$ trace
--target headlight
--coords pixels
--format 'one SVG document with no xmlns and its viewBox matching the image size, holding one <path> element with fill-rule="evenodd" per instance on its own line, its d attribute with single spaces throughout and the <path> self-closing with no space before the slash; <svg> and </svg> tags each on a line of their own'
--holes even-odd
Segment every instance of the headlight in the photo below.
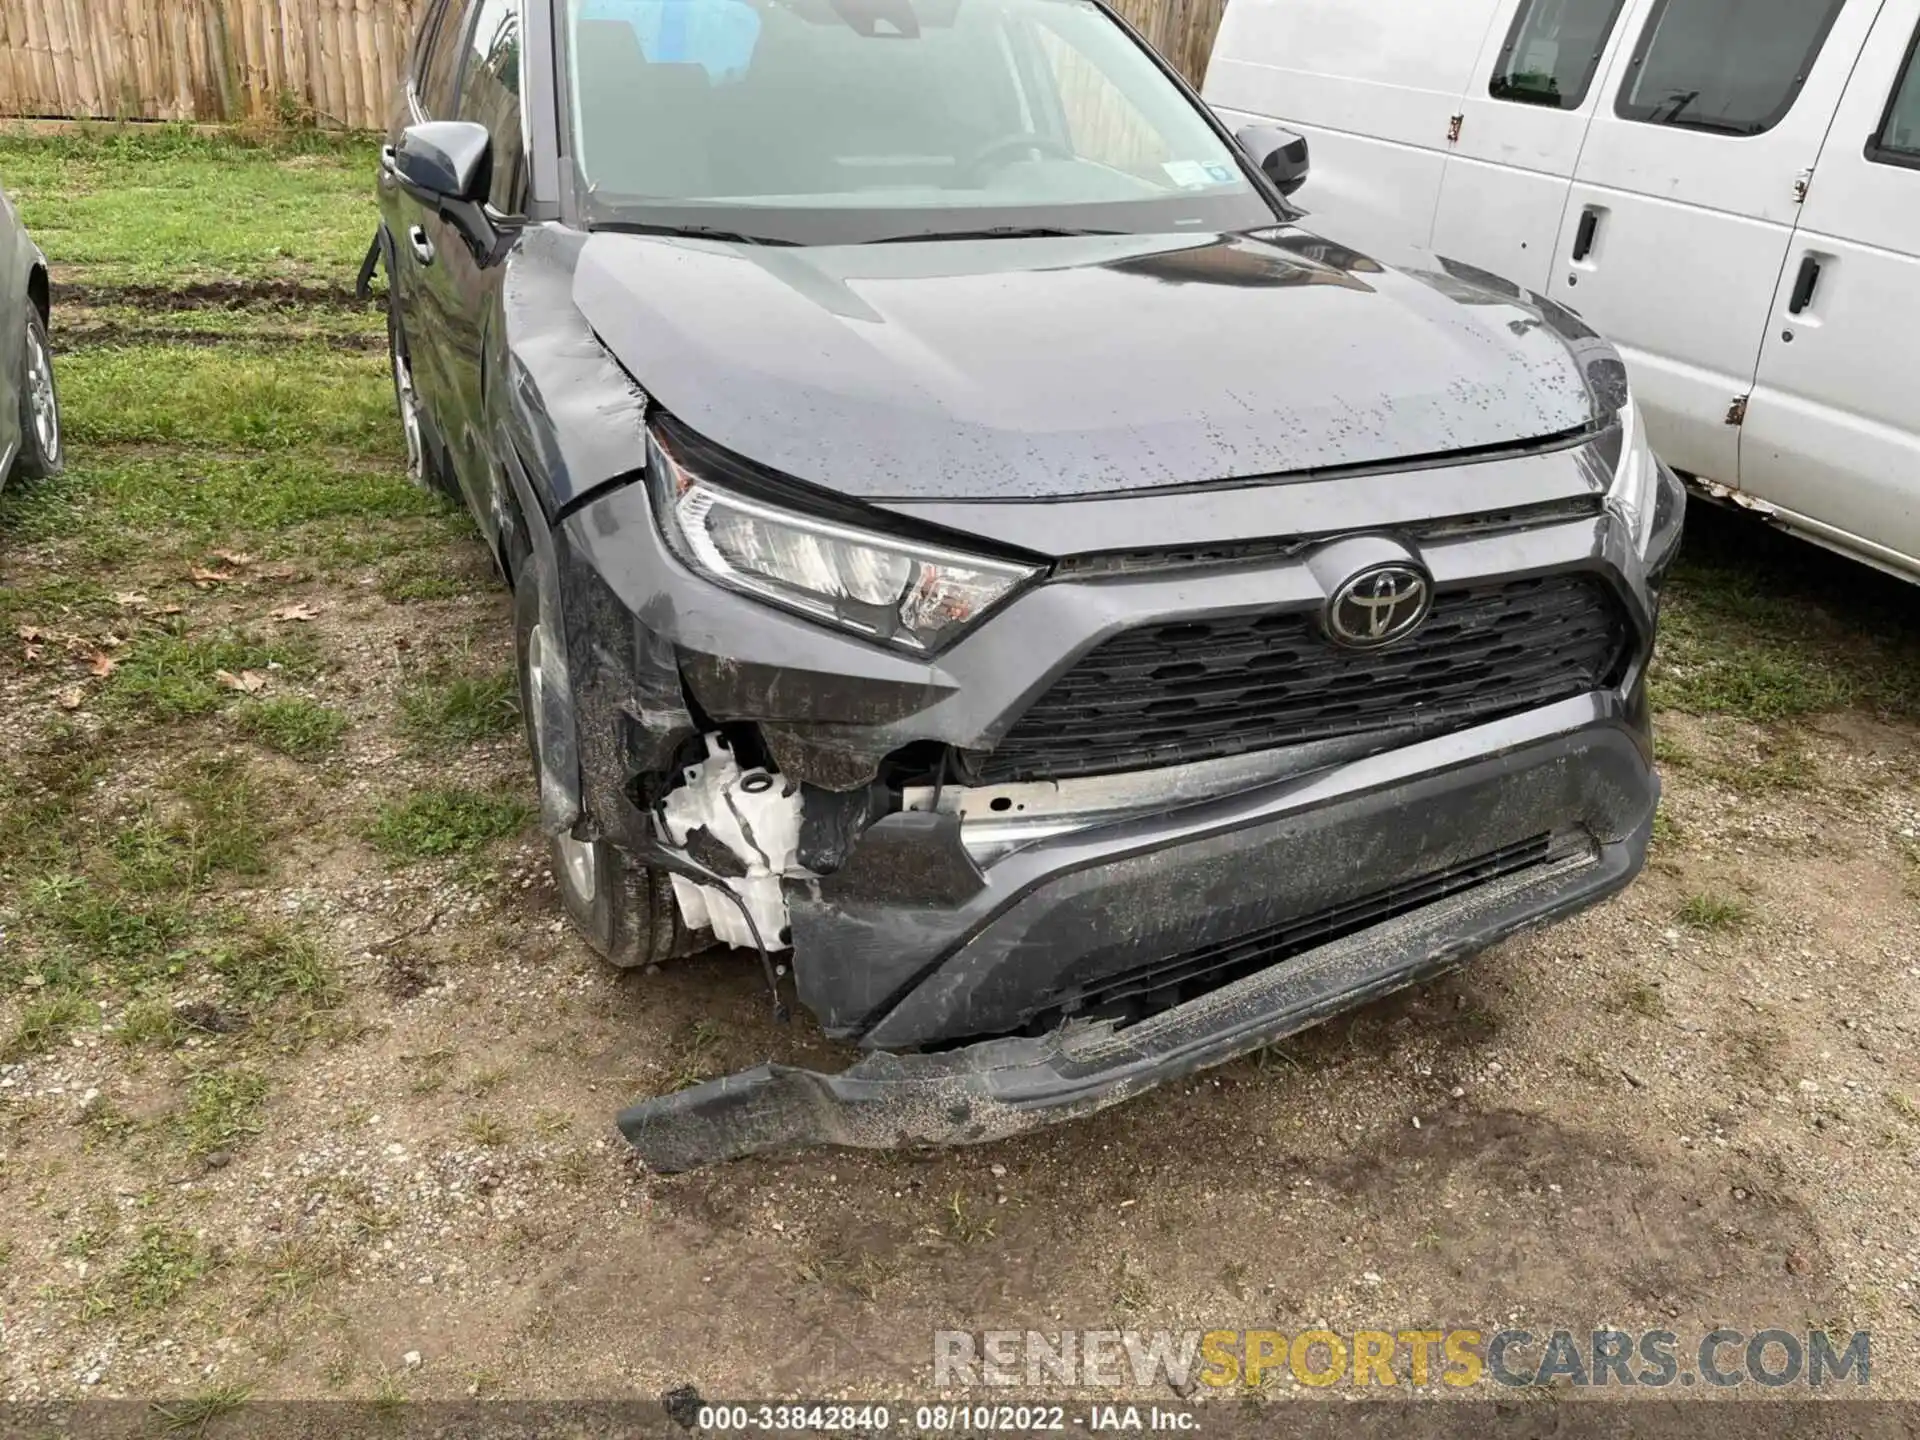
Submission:
<svg viewBox="0 0 1920 1440">
<path fill-rule="evenodd" d="M 1621 438 L 1620 457 L 1609 490 L 1609 502 L 1626 521 L 1637 552 L 1644 555 L 1653 533 L 1661 485 L 1658 463 L 1648 443 L 1644 423 L 1636 405 L 1630 401 L 1620 411 Z"/>
<path fill-rule="evenodd" d="M 719 583 L 807 615 L 912 651 L 931 652 L 966 629 L 1036 573 L 1036 568 L 990 560 L 820 520 L 715 487 L 680 464 L 655 437 L 650 445 L 656 504 L 667 541 L 681 559 Z"/>
</svg>

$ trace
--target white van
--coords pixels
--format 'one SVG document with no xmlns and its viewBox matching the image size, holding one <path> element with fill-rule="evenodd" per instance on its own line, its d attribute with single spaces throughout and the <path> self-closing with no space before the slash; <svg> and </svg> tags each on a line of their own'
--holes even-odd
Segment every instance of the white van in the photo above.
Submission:
<svg viewBox="0 0 1920 1440">
<path fill-rule="evenodd" d="M 1677 470 L 1726 489 L 1804 535 L 1914 580 L 1920 572 L 1920 0 L 1229 0 L 1203 91 L 1231 127 L 1273 120 L 1309 138 L 1313 172 L 1298 197 L 1314 227 L 1363 248 L 1370 237 L 1407 239 L 1507 277 L 1573 308 L 1623 351 L 1656 448 Z"/>
</svg>

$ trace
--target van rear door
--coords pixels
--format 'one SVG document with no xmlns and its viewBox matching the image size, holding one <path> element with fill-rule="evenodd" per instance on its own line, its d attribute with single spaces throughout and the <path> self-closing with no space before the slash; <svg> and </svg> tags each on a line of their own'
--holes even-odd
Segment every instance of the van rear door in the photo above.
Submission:
<svg viewBox="0 0 1920 1440">
<path fill-rule="evenodd" d="M 1446 163 L 1432 239 L 1434 249 L 1544 293 L 1554 266 L 1554 245 L 1583 141 L 1601 99 L 1601 77 L 1629 28 L 1627 0 L 1503 0 L 1460 109 L 1461 134 Z"/>
<path fill-rule="evenodd" d="M 1810 188 L 1777 290 L 1740 446 L 1740 487 L 1816 524 L 1805 527 L 1870 559 L 1920 576 L 1920 406 L 1916 406 L 1913 359 L 1920 318 L 1920 0 L 1887 0 L 1840 105 Z"/>
<path fill-rule="evenodd" d="M 1296 199 L 1310 214 L 1309 228 L 1350 245 L 1429 243 L 1454 121 L 1496 12 L 1515 0 L 1380 0 L 1360 6 L 1350 0 L 1230 0 L 1213 48 L 1202 94 L 1232 129 L 1257 120 L 1275 121 L 1308 137 L 1312 172 Z"/>
<path fill-rule="evenodd" d="M 1572 307 L 1622 350 L 1656 450 L 1676 468 L 1730 484 L 1738 480 L 1739 423 L 1758 360 L 1771 302 L 1798 215 L 1801 192 L 1881 0 L 1651 0 L 1631 43 L 1618 47 L 1599 110 L 1588 131 L 1559 231 L 1549 295 Z"/>
</svg>

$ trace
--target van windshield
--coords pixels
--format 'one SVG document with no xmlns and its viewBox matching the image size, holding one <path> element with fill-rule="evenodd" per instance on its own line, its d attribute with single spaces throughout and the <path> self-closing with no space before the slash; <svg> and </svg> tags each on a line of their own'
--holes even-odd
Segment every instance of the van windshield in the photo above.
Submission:
<svg viewBox="0 0 1920 1440">
<path fill-rule="evenodd" d="M 1142 48 L 1090 0 L 567 0 L 571 127 L 589 224 L 701 230 L 790 243 L 838 243 L 1036 230 L 1147 233 L 1255 228 L 1277 218 L 1227 145 Z"/>
</svg>

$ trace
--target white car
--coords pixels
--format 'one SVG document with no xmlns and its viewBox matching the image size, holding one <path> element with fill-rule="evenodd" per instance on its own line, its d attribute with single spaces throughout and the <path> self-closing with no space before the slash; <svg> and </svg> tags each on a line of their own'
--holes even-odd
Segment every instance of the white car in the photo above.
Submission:
<svg viewBox="0 0 1920 1440">
<path fill-rule="evenodd" d="M 1920 320 L 1920 0 L 1229 0 L 1203 91 L 1230 126 L 1275 121 L 1310 139 L 1314 177 L 1297 198 L 1318 226 L 1362 246 L 1405 237 L 1565 303 L 1619 347 L 1660 456 L 1710 490 L 1729 491 L 1800 534 L 1911 579 L 1920 579 L 1920 412 L 1912 364 Z"/>
<path fill-rule="evenodd" d="M 49 336 L 50 290 L 48 264 L 23 227 L 9 199 L 0 192 L 0 486 L 15 475 L 32 480 L 60 473 L 64 457 L 60 417 Z"/>
</svg>

